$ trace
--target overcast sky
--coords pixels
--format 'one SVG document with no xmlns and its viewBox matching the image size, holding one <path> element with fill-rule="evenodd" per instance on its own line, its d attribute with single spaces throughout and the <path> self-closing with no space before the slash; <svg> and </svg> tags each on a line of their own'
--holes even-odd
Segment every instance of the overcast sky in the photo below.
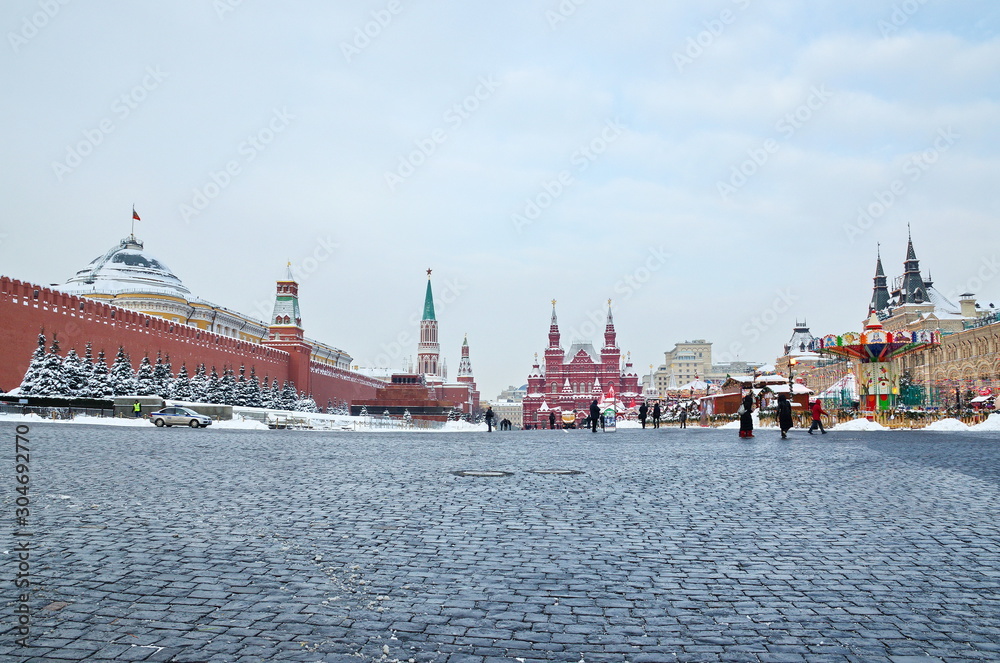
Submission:
<svg viewBox="0 0 1000 663">
<path fill-rule="evenodd" d="M 258 317 L 269 316 L 275 283 L 290 260 L 300 277 L 301 308 L 307 334 L 351 353 L 356 363 L 400 365 L 414 354 L 427 268 L 432 268 L 442 351 L 454 379 L 463 334 L 468 333 L 475 373 L 485 398 L 526 381 L 533 354 L 545 350 L 551 299 L 556 299 L 565 348 L 578 336 L 600 345 L 607 299 L 613 299 L 619 342 L 642 374 L 679 340 L 713 340 L 716 358 L 774 361 L 799 317 L 817 334 L 858 329 L 867 310 L 878 241 L 889 279 L 901 273 L 909 222 L 921 266 L 945 295 L 972 289 L 983 304 L 1000 299 L 997 229 L 1000 97 L 1000 5 L 988 0 L 685 1 L 509 0 L 505 2 L 177 0 L 165 2 L 10 0 L 0 10 L 5 42 L 0 65 L 3 203 L 0 219 L 0 274 L 45 284 L 61 282 L 128 234 L 133 203 L 142 218 L 135 233 L 198 297 Z"/>
</svg>

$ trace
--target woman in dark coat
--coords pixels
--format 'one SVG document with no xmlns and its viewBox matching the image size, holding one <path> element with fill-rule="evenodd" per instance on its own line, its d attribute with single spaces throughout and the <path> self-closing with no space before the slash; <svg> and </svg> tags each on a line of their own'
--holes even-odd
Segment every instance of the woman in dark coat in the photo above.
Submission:
<svg viewBox="0 0 1000 663">
<path fill-rule="evenodd" d="M 778 402 L 777 407 L 778 421 L 782 439 L 787 439 L 787 432 L 793 427 L 791 402 L 784 393 L 778 394 Z"/>
<path fill-rule="evenodd" d="M 740 416 L 740 429 L 739 436 L 742 438 L 753 438 L 753 423 L 752 419 L 753 399 L 752 390 L 749 390 L 743 398 L 742 404 L 743 412 Z"/>
</svg>

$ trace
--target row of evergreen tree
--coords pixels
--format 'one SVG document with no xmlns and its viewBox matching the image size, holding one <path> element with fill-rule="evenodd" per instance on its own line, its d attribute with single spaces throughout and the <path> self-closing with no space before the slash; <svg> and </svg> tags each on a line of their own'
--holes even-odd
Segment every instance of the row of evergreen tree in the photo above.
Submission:
<svg viewBox="0 0 1000 663">
<path fill-rule="evenodd" d="M 39 334 L 37 347 L 20 386 L 19 395 L 103 398 L 131 395 L 150 395 L 174 400 L 311 412 L 319 412 L 318 407 L 311 396 L 297 392 L 293 382 L 286 381 L 281 386 L 275 377 L 268 386 L 269 376 L 260 381 L 252 366 L 248 376 L 242 364 L 237 377 L 231 367 L 225 367 L 221 376 L 213 365 L 209 374 L 204 364 L 199 364 L 193 376 L 189 374 L 185 364 L 174 377 L 169 356 L 164 359 L 158 351 L 154 365 L 147 354 L 134 372 L 128 355 L 121 346 L 109 369 L 103 349 L 93 359 L 91 343 L 87 343 L 85 355 L 81 358 L 73 348 L 64 357 L 59 355 L 59 344 L 55 335 L 47 352 L 44 331 Z M 328 410 L 345 408 L 346 402 L 335 407 L 328 402 Z"/>
</svg>

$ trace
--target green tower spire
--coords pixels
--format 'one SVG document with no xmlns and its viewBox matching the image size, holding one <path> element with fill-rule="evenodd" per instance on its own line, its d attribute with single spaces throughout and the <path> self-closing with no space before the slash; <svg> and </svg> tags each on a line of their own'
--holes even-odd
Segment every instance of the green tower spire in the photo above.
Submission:
<svg viewBox="0 0 1000 663">
<path fill-rule="evenodd" d="M 423 314 L 423 320 L 436 320 L 430 278 L 432 269 L 427 269 L 428 282 L 427 285 Z"/>
</svg>

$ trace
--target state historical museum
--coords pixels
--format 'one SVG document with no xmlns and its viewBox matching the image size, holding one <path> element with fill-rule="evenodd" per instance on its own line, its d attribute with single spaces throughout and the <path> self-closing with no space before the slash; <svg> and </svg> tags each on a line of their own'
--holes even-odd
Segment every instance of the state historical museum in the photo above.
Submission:
<svg viewBox="0 0 1000 663">
<path fill-rule="evenodd" d="M 540 366 L 536 357 L 532 370 L 528 377 L 528 390 L 523 402 L 523 419 L 525 426 L 548 428 L 550 412 L 560 421 L 563 412 L 574 412 L 577 421 L 589 416 L 589 406 L 593 399 L 619 401 L 626 408 L 634 407 L 640 396 L 639 377 L 628 360 L 622 365 L 621 352 L 617 344 L 615 328 L 609 299 L 603 348 L 598 352 L 590 342 L 574 342 L 567 351 L 562 348 L 554 300 L 548 336 L 548 346 L 544 353 L 544 365 Z"/>
</svg>

